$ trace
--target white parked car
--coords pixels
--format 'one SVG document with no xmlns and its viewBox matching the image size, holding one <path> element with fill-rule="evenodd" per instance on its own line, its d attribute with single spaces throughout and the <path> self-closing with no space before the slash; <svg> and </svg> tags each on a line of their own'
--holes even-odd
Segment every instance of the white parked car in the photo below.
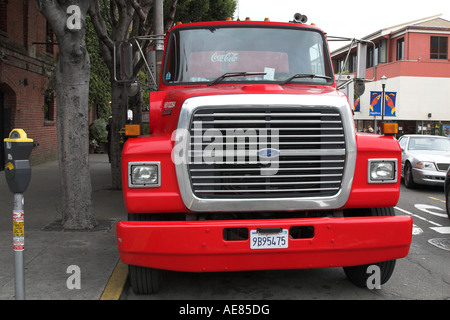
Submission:
<svg viewBox="0 0 450 320">
<path fill-rule="evenodd" d="M 426 135 L 404 135 L 398 140 L 402 150 L 402 154 L 401 175 L 407 188 L 414 188 L 417 184 L 430 185 L 439 185 L 444 186 L 446 173 L 450 166 L 450 139 L 446 137 Z"/>
<path fill-rule="evenodd" d="M 444 191 L 446 202 L 446 211 L 449 218 L 450 218 L 450 167 L 449 170 L 447 172 L 445 180 L 445 191 Z"/>
</svg>

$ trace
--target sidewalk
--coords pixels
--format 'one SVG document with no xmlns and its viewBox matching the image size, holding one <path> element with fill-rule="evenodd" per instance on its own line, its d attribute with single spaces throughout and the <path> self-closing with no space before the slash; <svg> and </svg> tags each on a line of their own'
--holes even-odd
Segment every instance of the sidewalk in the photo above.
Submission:
<svg viewBox="0 0 450 320">
<path fill-rule="evenodd" d="M 63 231 L 56 221 L 61 220 L 60 186 L 57 160 L 32 167 L 32 178 L 27 190 L 24 194 L 25 260 L 25 300 L 42 300 L 46 299 L 65 300 L 79 299 L 88 300 L 99 300 L 119 260 L 119 256 L 117 248 L 115 227 L 117 222 L 127 218 L 121 191 L 111 190 L 110 165 L 106 154 L 91 154 L 90 165 L 94 213 L 100 225 L 91 231 Z M 4 172 L 0 172 L 0 300 L 13 300 L 15 291 L 14 284 L 14 252 L 12 248 L 12 220 L 13 196 L 7 185 Z M 77 265 L 80 271 L 81 289 L 68 289 L 66 282 L 73 273 L 67 273 L 68 266 Z"/>
</svg>

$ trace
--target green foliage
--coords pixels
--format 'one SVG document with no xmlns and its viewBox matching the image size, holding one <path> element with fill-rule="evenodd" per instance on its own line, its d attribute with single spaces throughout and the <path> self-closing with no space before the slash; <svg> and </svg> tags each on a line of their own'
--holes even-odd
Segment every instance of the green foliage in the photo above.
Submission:
<svg viewBox="0 0 450 320">
<path fill-rule="evenodd" d="M 177 4 L 175 17 L 175 21 L 180 21 L 184 23 L 193 22 L 221 20 L 226 20 L 227 17 L 233 17 L 237 4 L 237 0 L 179 0 Z M 166 5 L 171 3 L 169 1 L 165 1 Z"/>
<path fill-rule="evenodd" d="M 106 120 L 111 114 L 111 108 L 110 104 L 111 98 L 111 83 L 109 71 L 99 51 L 98 38 L 89 16 L 86 17 L 87 22 L 86 33 L 86 44 L 91 63 L 90 83 L 89 92 L 89 105 L 97 105 L 98 117 L 102 118 Z"/>
<path fill-rule="evenodd" d="M 104 119 L 100 118 L 92 122 L 90 126 L 89 127 L 89 134 L 91 143 L 94 139 L 96 143 L 106 143 L 107 141 L 108 133 L 106 128 L 107 124 L 107 123 Z"/>
<path fill-rule="evenodd" d="M 227 16 L 233 18 L 237 5 L 237 1 L 233 0 L 213 0 L 211 1 L 210 2 L 210 8 L 208 12 L 208 16 L 206 20 L 226 20 Z"/>
</svg>

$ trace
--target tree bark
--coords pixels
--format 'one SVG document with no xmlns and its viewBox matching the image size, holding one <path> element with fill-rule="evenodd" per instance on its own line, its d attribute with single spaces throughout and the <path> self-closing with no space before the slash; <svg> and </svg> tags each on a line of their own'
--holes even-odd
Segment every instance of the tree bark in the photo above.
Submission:
<svg viewBox="0 0 450 320">
<path fill-rule="evenodd" d="M 39 8 L 50 24 L 56 35 L 59 45 L 59 54 L 56 69 L 56 90 L 59 166 L 62 188 L 62 223 L 64 229 L 93 229 L 97 224 L 92 207 L 92 191 L 89 167 L 89 150 L 88 105 L 90 69 L 90 62 L 85 43 L 85 35 L 86 29 L 85 16 L 90 4 L 89 0 L 70 1 L 60 0 L 37 0 Z M 73 17 L 72 12 L 66 9 L 71 5 L 76 5 L 80 10 L 80 27 L 69 28 L 67 22 L 69 18 Z"/>
</svg>

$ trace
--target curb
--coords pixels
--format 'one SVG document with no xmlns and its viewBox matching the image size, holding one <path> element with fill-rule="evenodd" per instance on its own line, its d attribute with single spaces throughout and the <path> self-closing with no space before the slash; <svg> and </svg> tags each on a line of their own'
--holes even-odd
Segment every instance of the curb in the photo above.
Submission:
<svg viewBox="0 0 450 320">
<path fill-rule="evenodd" d="M 128 274 L 128 265 L 124 263 L 119 259 L 118 263 L 117 263 L 113 272 L 99 300 L 119 300 L 123 290 Z"/>
</svg>

